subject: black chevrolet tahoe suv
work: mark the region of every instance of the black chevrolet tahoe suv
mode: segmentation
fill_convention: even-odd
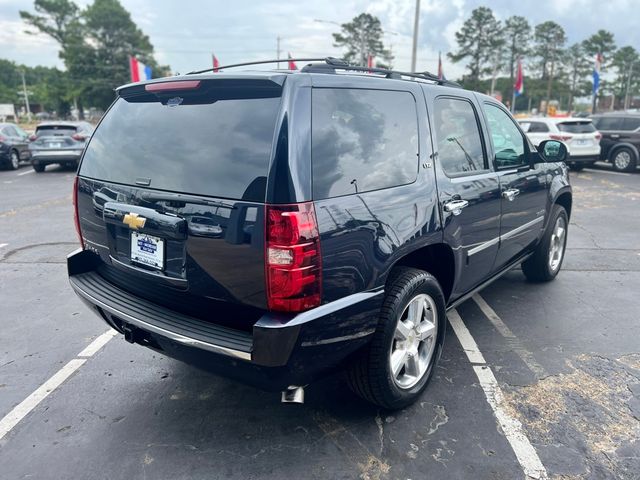
[[[518,264],[531,281],[552,281],[562,266],[572,202],[563,143],[551,140],[535,148],[506,109],[494,99],[423,74],[411,74],[350,66],[328,59],[296,71],[252,71],[204,73],[131,84],[117,89],[117,98],[90,139],[75,180],[74,197],[77,229],[82,247],[67,258],[71,286],[83,300],[125,339],[209,370],[268,390],[283,391],[283,400],[301,401],[302,387],[334,370],[346,370],[348,382],[358,395],[384,408],[401,408],[416,400],[428,383],[442,350],[448,311]]]
[[[592,116],[594,126],[601,132],[602,138],[600,142],[601,148],[600,159],[612,163],[614,169],[621,172],[633,172],[640,163],[640,114],[635,113],[617,112],[606,112],[608,113],[596,114]]]

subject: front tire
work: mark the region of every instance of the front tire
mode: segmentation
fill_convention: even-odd
[[[44,172],[46,166],[42,164],[33,164],[32,166],[35,172],[40,173]]]
[[[635,156],[635,152],[627,147],[622,147],[615,150],[611,158],[611,162],[613,166],[614,170],[621,172],[633,172],[636,168],[637,160]]]
[[[380,313],[378,326],[370,344],[355,360],[347,371],[347,379],[352,390],[363,399],[386,409],[398,409],[403,408],[415,402],[426,388],[432,376],[435,365],[441,353],[446,325],[445,299],[437,280],[430,274],[421,270],[399,266],[392,272],[386,287],[386,294]]]
[[[561,206],[556,204],[553,207],[547,230],[532,256],[522,263],[522,268],[523,272],[529,281],[538,282],[547,282],[553,280],[557,275],[561,268],[566,248],[568,225],[568,216],[566,210]]]
[[[16,150],[12,150],[10,153],[10,159],[8,165],[9,169],[14,170],[18,169],[20,160],[18,152]]]

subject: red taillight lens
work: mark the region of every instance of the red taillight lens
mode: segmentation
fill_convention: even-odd
[[[550,138],[554,140],[564,141],[568,141],[569,140],[573,137],[569,135],[562,135],[550,134]]]
[[[0,135],[0,143],[4,142],[5,140],[6,142],[6,138]]]
[[[72,198],[74,209],[74,223],[76,231],[82,249],[84,249],[84,244],[81,231],[79,219],[78,202],[78,182],[79,178],[77,175],[74,180]]]
[[[598,132],[595,135],[596,140],[601,140],[602,136],[602,134]]]
[[[72,135],[72,138],[77,141],[84,141],[88,138],[85,135],[76,133]]]
[[[29,136],[29,141],[34,142],[32,141],[36,141],[38,137],[34,134],[33,134]]]
[[[267,302],[269,310],[297,312],[320,306],[321,298],[321,260],[319,234],[313,202],[289,205],[266,205],[266,249],[265,253]]]

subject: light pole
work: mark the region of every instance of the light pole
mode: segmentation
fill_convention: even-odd
[[[416,5],[414,22],[413,41],[412,47],[411,68],[411,72],[415,72],[416,70],[417,53],[418,33],[419,27],[420,5],[420,0],[416,0]]]
[[[28,94],[26,86],[24,71],[20,70],[22,81],[23,92],[26,109],[28,121],[31,123],[31,114],[29,101]]]

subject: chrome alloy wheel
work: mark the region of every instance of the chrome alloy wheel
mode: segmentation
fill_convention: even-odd
[[[558,269],[562,260],[564,254],[566,239],[566,220],[561,216],[556,220],[551,237],[550,242],[548,259],[550,271],[554,272]]]
[[[622,150],[615,155],[614,160],[614,164],[616,168],[620,170],[624,170],[628,168],[631,162],[631,156],[629,152],[625,150]]]
[[[425,294],[419,294],[410,301],[398,320],[390,351],[390,364],[392,377],[397,386],[403,389],[409,389],[418,383],[426,373],[435,351],[437,335],[438,322],[436,304],[430,296]]]
[[[12,150],[11,153],[10,157],[11,165],[14,170],[18,168],[19,166],[19,157],[16,151]]]

